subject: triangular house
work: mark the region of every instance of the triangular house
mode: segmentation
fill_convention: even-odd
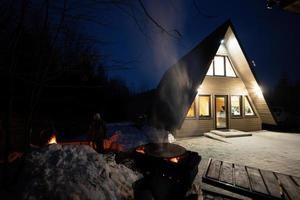
[[[174,131],[177,136],[181,136],[200,135],[214,129],[236,129],[246,131],[253,131],[261,129],[262,123],[269,124],[276,124],[272,114],[261,91],[250,62],[249,62],[241,45],[231,22],[227,21],[213,32],[174,65],[166,71],[161,80],[157,89],[154,103],[150,117],[150,122],[158,128],[163,128]]]

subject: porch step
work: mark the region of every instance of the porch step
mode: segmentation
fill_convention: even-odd
[[[211,130],[210,133],[223,137],[228,138],[233,137],[237,137],[252,136],[252,133],[246,132],[241,131],[233,129],[228,129],[224,130]]]
[[[204,136],[208,137],[208,138],[223,142],[226,142],[227,143],[226,139],[223,137],[222,137],[210,132],[206,132],[205,134],[204,132]]]

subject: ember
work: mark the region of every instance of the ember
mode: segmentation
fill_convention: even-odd
[[[145,150],[143,146],[142,147],[138,147],[136,150],[136,152],[143,154],[145,154]]]
[[[49,146],[51,144],[57,144],[56,135],[54,134],[53,133],[48,141]]]
[[[104,139],[103,143],[104,149],[107,153],[109,151],[116,152],[120,152],[124,151],[124,147],[121,143],[120,145],[121,135],[122,134],[121,131],[116,131],[110,138],[106,139]]]
[[[172,157],[174,158],[166,159],[174,163],[178,163],[180,159],[180,157]]]

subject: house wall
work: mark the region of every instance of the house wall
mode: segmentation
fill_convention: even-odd
[[[244,83],[255,106],[259,112],[263,123],[267,124],[276,125],[275,119],[274,118],[268,106],[264,97],[260,91],[260,87],[257,82],[247,60],[239,43],[230,26],[225,36],[225,42],[227,51],[230,57],[232,62],[241,76],[240,76]],[[259,66],[262,67],[264,66]]]
[[[227,112],[228,116],[228,127],[231,129],[236,129],[246,131],[253,131],[261,129],[261,120],[259,114],[255,108],[253,103],[243,82],[239,77],[238,73],[238,77],[236,78],[226,77],[206,76],[199,89],[198,92],[199,95],[211,95],[211,117],[208,119],[199,119],[198,114],[198,94],[195,99],[196,107],[196,118],[190,119],[186,118],[183,123],[180,129],[176,131],[176,137],[184,137],[189,136],[202,135],[206,132],[215,129],[215,125],[214,114],[215,110],[214,107],[215,103],[214,101],[215,95],[228,95],[227,107],[228,106]],[[235,118],[231,118],[230,113],[230,95],[239,95],[248,96],[254,110],[257,116],[249,117]],[[244,99],[242,102],[244,103]]]

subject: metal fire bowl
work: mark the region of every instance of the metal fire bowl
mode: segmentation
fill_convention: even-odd
[[[168,158],[179,157],[185,153],[186,151],[187,150],[183,147],[175,144],[169,143],[149,143],[144,146],[144,150],[146,154],[147,155],[158,158]]]

